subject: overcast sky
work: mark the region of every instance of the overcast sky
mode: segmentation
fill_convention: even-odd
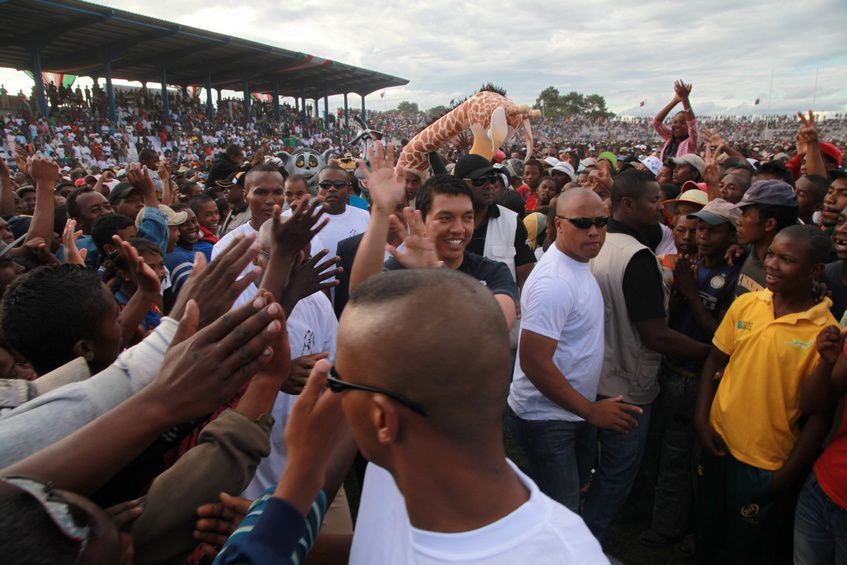
[[[407,78],[411,84],[368,97],[368,106],[378,109],[394,107],[400,100],[411,100],[424,109],[470,94],[488,80],[506,88],[512,100],[532,104],[540,91],[551,84],[561,91],[603,94],[611,111],[627,115],[652,114],[671,98],[673,81],[679,77],[693,84],[692,103],[699,114],[746,114],[770,112],[786,113],[808,108],[828,112],[847,112],[847,0],[747,0],[716,0],[701,3],[646,0],[640,2],[602,1],[549,2],[504,0],[491,2],[433,0],[417,3],[403,1],[339,2],[256,0],[235,3],[218,0],[171,0],[162,3],[143,0],[110,0],[97,3],[311,54]],[[10,90],[26,83],[10,71],[1,71],[0,76]]]

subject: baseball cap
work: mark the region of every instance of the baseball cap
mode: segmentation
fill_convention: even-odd
[[[847,177],[847,169],[834,169],[829,171],[829,175],[833,180],[839,178],[843,178]]]
[[[709,202],[699,211],[687,216],[690,219],[696,218],[702,220],[711,225],[719,225],[723,223],[729,223],[734,227],[741,214],[740,210],[731,203],[721,198],[717,198]]]
[[[113,188],[109,194],[108,199],[109,203],[113,205],[119,200],[127,198],[133,191],[140,193],[140,191],[132,185],[125,182],[121,182]]]
[[[551,167],[555,167],[560,162],[557,158],[550,156],[547,157],[542,161],[547,164],[547,165]]]
[[[168,206],[160,204],[158,207],[160,211],[164,213],[166,220],[168,226],[178,226],[184,223],[188,218],[188,213],[184,210],[177,212]],[[135,222],[136,227],[140,230],[143,219],[145,210],[143,208],[136,217]]]
[[[588,158],[582,159],[579,164],[579,169],[581,173],[581,171],[590,167],[597,167],[598,163],[596,159],[589,157]]]
[[[661,160],[654,156],[648,156],[638,160],[657,178],[662,166]]]
[[[459,159],[453,172],[454,176],[464,179],[475,179],[490,173],[496,169],[489,160],[481,156],[473,154],[469,154]]]
[[[692,153],[683,155],[682,157],[675,157],[671,158],[672,162],[677,165],[684,164],[690,165],[698,171],[702,175],[705,167],[705,163],[703,159],[697,155]]]
[[[820,142],[819,145],[821,153],[826,156],[834,160],[840,168],[842,165],[842,153],[834,144],[827,142]]]
[[[708,188],[706,183],[699,183],[688,180],[690,181],[685,181],[681,187],[680,193],[682,193],[691,190],[700,190],[706,193]]]
[[[598,161],[603,160],[608,160],[612,166],[613,169],[617,167],[617,163],[618,159],[616,155],[610,151],[606,151],[600,153],[597,158]]]
[[[702,207],[708,203],[708,194],[704,191],[698,189],[682,192],[678,198],[663,201],[662,204],[667,215],[675,217],[678,204],[683,203],[695,205]]]
[[[575,175],[573,168],[569,163],[563,161],[552,167],[552,171],[557,171],[561,172],[565,174],[569,177],[571,181],[575,181],[576,176]]]
[[[769,179],[754,182],[748,190],[744,194],[741,201],[735,206],[739,209],[750,205],[767,205],[787,207],[798,207],[798,203],[794,189],[787,183],[781,180]]]
[[[77,178],[74,182],[74,186],[78,188],[86,185],[86,182],[84,178]]]

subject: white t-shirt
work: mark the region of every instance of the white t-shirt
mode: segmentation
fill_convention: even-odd
[[[662,238],[656,249],[655,254],[658,256],[677,253],[673,236],[673,230],[664,224],[659,224],[662,232]]]
[[[331,361],[334,357],[338,323],[331,304],[323,292],[319,291],[299,301],[288,317],[286,322],[292,359],[316,353],[328,352]],[[269,486],[276,485],[283,470],[287,459],[284,437],[285,426],[292,407],[299,396],[279,392],[271,413],[274,422],[270,437],[271,450],[269,455],[261,460],[252,480],[242,495],[252,500],[259,497]]]
[[[558,341],[553,357],[553,363],[567,379],[570,385],[590,401],[595,401],[602,369],[604,350],[604,304],[602,294],[588,263],[581,263],[562,253],[554,243],[534,267],[523,288],[521,299],[521,329]],[[514,413],[525,420],[562,420],[578,422],[583,419],[551,401],[540,392],[521,369],[519,344],[508,402]]]
[[[319,234],[321,240],[329,251],[328,258],[337,255],[337,246],[340,241],[365,232],[369,224],[370,216],[367,211],[348,205],[344,213],[338,215],[324,214],[323,218],[328,218],[329,222],[327,224]]]
[[[350,565],[379,564],[406,564],[429,565],[441,564],[504,565],[529,564],[535,565],[576,563],[583,564],[609,564],[596,539],[591,534],[580,517],[543,494],[533,482],[509,461],[518,478],[530,491],[530,499],[502,519],[475,530],[459,533],[442,533],[421,530],[410,525],[403,497],[388,471],[372,463],[367,467],[349,561]]]
[[[250,221],[234,229],[221,238],[213,246],[211,253],[211,259],[213,260],[227,249],[236,237],[248,234],[255,234],[258,238],[258,230],[253,228]],[[254,266],[251,262],[242,271],[239,277],[240,279],[253,270]]]

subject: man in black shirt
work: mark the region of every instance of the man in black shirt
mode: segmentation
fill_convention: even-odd
[[[385,155],[380,145],[369,149],[368,156],[372,169],[366,173],[372,200],[371,223],[360,244],[350,276],[351,292],[363,281],[385,269],[445,267],[465,272],[492,290],[510,328],[516,320],[517,287],[507,266],[503,263],[484,258],[466,250],[474,225],[473,194],[460,179],[449,175],[434,175],[426,181],[416,199],[416,211],[406,208],[403,213],[410,232],[400,249],[388,246],[392,259],[384,263],[384,252],[388,235],[390,216],[405,198],[405,189],[392,175],[394,147],[390,145]]]
[[[471,239],[467,246],[469,252],[497,261],[504,262],[515,275],[518,286],[522,286],[531,271],[536,259],[527,243],[528,235],[523,223],[513,211],[496,203],[494,185],[497,179],[498,170],[486,159],[478,155],[470,154],[459,159],[454,170],[454,175],[462,180],[473,195],[474,229]],[[508,231],[508,240],[504,235]]]
[[[226,149],[224,155],[215,161],[210,169],[207,181],[207,186],[213,186],[216,181],[224,180],[236,171],[244,160],[243,150],[239,145],[231,144]]]

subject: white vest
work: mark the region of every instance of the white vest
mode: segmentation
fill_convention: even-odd
[[[514,280],[516,280],[515,256],[516,252],[514,244],[518,218],[517,213],[497,204],[500,214],[497,218],[489,217],[483,251],[483,257],[504,263],[508,266]]]
[[[648,248],[629,235],[621,233],[608,233],[599,255],[590,261],[591,269],[603,293],[605,316],[604,325],[605,343],[603,369],[599,385],[599,395],[611,397],[622,395],[625,402],[636,404],[650,404],[659,393],[658,376],[662,355],[646,348],[634,324],[629,318],[623,288],[625,270],[633,256],[640,251]],[[665,309],[669,295],[665,289]]]

